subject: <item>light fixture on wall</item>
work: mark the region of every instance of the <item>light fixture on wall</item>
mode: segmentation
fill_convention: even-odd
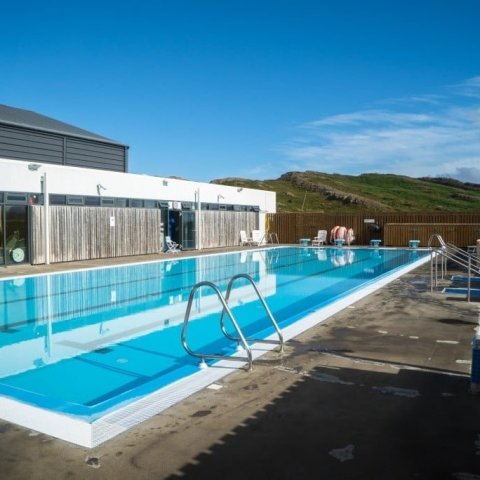
[[[243,187],[239,187],[238,189],[237,187],[237,192],[239,192],[243,191]]]
[[[224,196],[220,194],[218,195],[217,196],[217,202],[220,202],[220,199],[224,199]]]
[[[36,171],[40,169],[42,165],[41,164],[31,163],[29,164],[28,165],[28,169],[31,171]]]
[[[162,184],[164,185],[162,186],[168,186],[168,180],[163,180]]]
[[[101,190],[107,190],[107,188],[103,186],[103,185],[99,183],[98,185],[97,183],[96,189],[97,187],[97,192],[100,197],[101,194]]]

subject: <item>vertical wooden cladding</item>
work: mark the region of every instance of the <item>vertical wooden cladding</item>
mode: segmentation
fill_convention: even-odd
[[[61,206],[49,206],[50,233],[50,263],[157,253],[163,251],[163,246],[160,242],[161,220],[161,211],[157,209]],[[240,240],[239,235],[240,229],[249,232],[258,228],[259,216],[257,212],[202,211],[201,231],[203,248],[210,248],[239,245]],[[44,207],[36,205],[31,206],[31,263],[36,264],[44,263]],[[111,218],[114,218],[115,225],[111,226]]]
[[[226,247],[239,245],[240,239],[240,230],[245,230],[249,235],[252,230],[258,229],[258,213],[254,212],[211,211],[202,211],[201,229],[202,243],[202,248]]]
[[[150,209],[133,209],[65,206],[50,206],[50,259],[51,263],[155,253],[160,252],[163,247],[160,243],[161,214],[160,210]],[[31,206],[32,244],[31,252],[33,264],[44,263],[45,259],[43,249],[44,242],[43,235],[43,220],[44,210],[42,206]],[[114,226],[110,225],[113,217]]]
[[[476,243],[476,239],[480,237],[480,213],[405,213],[383,214],[368,212],[349,214],[293,213],[267,214],[267,223],[269,231],[278,233],[280,243],[298,243],[299,238],[313,238],[321,228],[328,231],[336,225],[341,225],[354,229],[356,237],[355,244],[368,245],[371,238],[381,238],[384,246],[405,246],[413,236],[418,237],[424,246],[432,233],[441,233],[447,239],[460,246],[465,246]],[[371,230],[368,223],[363,222],[367,220],[372,220],[381,228],[377,234]],[[455,238],[454,242],[449,238]]]

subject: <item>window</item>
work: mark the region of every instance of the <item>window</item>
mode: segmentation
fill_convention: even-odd
[[[85,198],[85,203],[83,203],[87,206],[99,206],[100,204],[100,197],[94,197],[88,196],[86,197]]]
[[[123,198],[115,198],[115,206],[118,207],[127,207],[127,199]]]
[[[143,208],[144,204],[144,201],[141,199],[130,199],[129,202],[129,207],[138,208]]]
[[[84,197],[82,196],[67,196],[67,204],[70,205],[84,205]]]
[[[49,196],[49,200],[51,205],[65,205],[66,203],[66,195],[50,194]]]
[[[155,200],[144,200],[144,208],[157,208],[157,201]]]
[[[116,204],[116,199],[113,198],[103,197],[101,199],[101,206],[115,206]],[[119,200],[121,200],[120,198]]]
[[[10,204],[23,204],[23,205],[27,204],[27,194],[21,193],[6,193],[5,203]]]

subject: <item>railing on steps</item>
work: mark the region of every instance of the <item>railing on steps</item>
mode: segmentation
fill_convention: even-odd
[[[280,346],[279,352],[282,353],[284,349],[284,339],[279,327],[263,297],[257,287],[251,276],[247,274],[239,274],[232,277],[228,284],[225,299],[220,290],[214,283],[207,281],[203,281],[196,284],[190,292],[181,335],[182,344],[186,351],[191,355],[200,358],[200,368],[207,368],[205,360],[208,359],[229,360],[247,362],[248,371],[253,370],[253,359],[251,350],[248,342],[276,344]],[[213,290],[216,294],[222,306],[222,311],[220,319],[221,329],[226,338],[237,342],[246,351],[246,356],[230,355],[225,355],[214,353],[197,352],[191,349],[187,340],[188,323],[190,318],[193,301],[197,290],[204,287],[207,287]],[[230,297],[233,283],[240,278],[246,279],[252,286],[276,332],[279,340],[270,340],[255,338],[246,338],[243,333],[228,304]],[[225,315],[228,316],[238,336],[234,336],[227,332],[225,325]]]
[[[434,234],[429,237],[428,246],[431,250],[430,277],[431,292],[438,284],[438,261],[440,258],[441,274],[442,280],[447,273],[447,262],[450,261],[454,263],[459,267],[467,270],[467,301],[470,302],[471,296],[471,280],[472,276],[480,275],[480,270],[477,257],[473,253],[467,252],[461,249],[453,244],[445,242],[440,234]],[[440,246],[434,248],[433,244],[436,239]]]

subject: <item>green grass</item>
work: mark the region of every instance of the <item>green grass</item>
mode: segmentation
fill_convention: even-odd
[[[242,187],[274,191],[277,193],[277,212],[313,211],[318,212],[354,212],[362,210],[372,210],[398,212],[474,212],[480,210],[480,190],[478,185],[455,182],[440,182],[436,179],[417,179],[405,176],[371,173],[354,176],[307,171],[309,172],[290,172],[274,180],[220,179],[212,182]],[[330,194],[324,191],[330,189]]]

